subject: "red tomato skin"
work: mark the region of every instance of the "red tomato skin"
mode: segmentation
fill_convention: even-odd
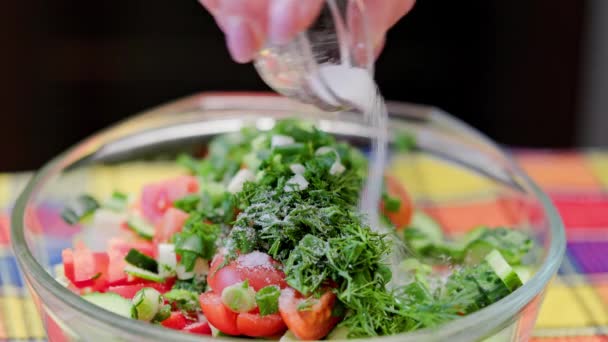
[[[217,254],[212,261],[210,271],[207,279],[210,287],[217,293],[221,293],[225,287],[247,280],[249,284],[254,290],[258,291],[262,288],[269,285],[276,285],[284,289],[287,285],[285,281],[285,274],[280,270],[281,264],[273,259],[265,253],[255,251],[250,253],[242,255],[222,268],[218,267],[223,263],[224,258],[221,254]]]
[[[168,328],[172,329],[179,330],[183,329],[187,324],[188,322],[186,317],[180,312],[171,312],[171,314],[168,318],[161,322],[161,325]]]
[[[285,323],[292,333],[301,340],[318,340],[326,336],[335,326],[340,321],[341,317],[333,317],[331,313],[336,299],[336,295],[329,291],[323,294],[317,303],[312,306],[310,310],[304,311],[299,311],[298,306],[305,298],[292,288],[286,288],[281,291],[279,299],[279,312]]]
[[[188,217],[188,214],[178,209],[174,208],[168,208],[160,220],[155,226],[155,231],[154,242],[155,244],[168,242],[171,237],[176,233],[181,232],[184,224]]]
[[[166,210],[171,207],[174,201],[187,195],[198,191],[198,183],[195,177],[191,176],[181,176],[176,178],[150,184],[144,186],[142,191],[140,203],[143,216],[154,224],[158,222]]]
[[[200,305],[203,312],[209,323],[224,333],[237,336],[241,334],[237,327],[237,318],[238,314],[225,307],[219,295],[213,292],[207,292],[200,294],[199,299]]]
[[[145,283],[141,282],[143,283],[123,285],[112,286],[108,287],[107,292],[112,292],[118,294],[123,297],[127,299],[132,299],[136,293],[140,290],[145,287],[150,287],[155,289],[162,294],[166,293],[171,289],[172,285],[167,283],[159,283],[153,282]]]
[[[103,252],[94,252],[80,245],[76,250],[68,249],[62,250],[62,256],[64,268],[64,274],[74,287],[81,289],[87,287],[91,287],[95,291],[104,291],[107,285],[108,259],[108,255]]]
[[[73,284],[74,280],[74,260],[73,253],[72,249],[64,249],[62,252],[62,258],[64,270],[64,274]]]
[[[188,325],[184,327],[182,331],[194,334],[205,335],[211,335],[212,333],[210,326],[209,326],[208,322],[196,322]]]
[[[238,315],[236,323],[237,327],[241,334],[251,337],[267,337],[279,335],[286,331],[287,327],[279,314],[274,314],[262,316],[258,313],[242,313]]]
[[[108,245],[109,267],[108,265],[107,278],[108,284],[111,286],[123,285],[139,281],[135,279],[129,282],[127,275],[124,271],[126,264],[124,259],[129,250],[133,248],[151,257],[155,258],[156,254],[156,246],[150,242],[131,242],[118,238],[114,238],[109,241]]]

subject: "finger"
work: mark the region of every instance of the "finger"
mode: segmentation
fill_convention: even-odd
[[[267,29],[268,9],[269,0],[200,0],[201,4],[213,15],[218,25],[225,35],[227,46],[232,58],[239,63],[245,63],[251,61],[259,49],[261,49],[264,43]]]
[[[298,33],[306,29],[316,18],[320,11],[324,0],[272,0],[270,6],[269,12],[268,37],[272,43],[281,44],[286,43],[294,37]]]
[[[397,0],[389,1],[363,0],[365,8],[368,23],[368,27],[370,27],[370,34],[373,46],[376,47],[381,44],[387,31],[396,24],[398,20],[411,10],[416,0]]]

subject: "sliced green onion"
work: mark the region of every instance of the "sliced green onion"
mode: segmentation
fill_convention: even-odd
[[[248,281],[245,281],[234,284],[223,289],[221,296],[222,302],[231,310],[235,312],[244,313],[250,311],[256,307],[256,294],[254,290],[249,286]]]
[[[144,254],[137,250],[132,248],[129,251],[125,258],[126,262],[139,268],[152,272],[156,272],[158,269],[158,264],[156,260],[152,258],[145,254]]]
[[[95,212],[99,207],[99,202],[89,195],[81,195],[72,203],[64,208],[61,214],[62,219],[68,224],[73,225],[82,221],[87,217]]]
[[[278,312],[278,299],[280,295],[280,291],[277,285],[271,285],[263,288],[255,294],[256,303],[259,308],[261,316],[269,315]]]
[[[131,312],[132,318],[144,321],[149,321],[153,320],[160,310],[163,302],[163,299],[160,293],[156,290],[152,288],[143,288],[135,294],[132,300],[133,306]]]

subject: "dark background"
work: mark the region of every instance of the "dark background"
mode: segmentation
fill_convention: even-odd
[[[35,168],[72,144],[99,129],[139,111],[196,92],[210,90],[267,90],[251,65],[238,65],[232,62],[224,46],[223,36],[210,17],[195,0],[109,0],[99,1],[63,0],[4,1],[0,6],[0,90],[2,105],[0,117],[0,172]],[[419,0],[414,10],[390,32],[386,49],[377,62],[377,79],[385,98],[436,105],[470,123],[502,143],[514,146],[541,147],[573,147],[576,138],[581,46],[586,1],[570,0],[473,1]]]

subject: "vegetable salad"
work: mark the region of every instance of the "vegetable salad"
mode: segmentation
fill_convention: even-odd
[[[281,120],[269,132],[246,128],[237,133],[217,136],[209,143],[206,155],[201,160],[183,155],[177,160],[190,174],[144,186],[140,194],[127,194],[117,191],[108,199],[98,199],[83,194],[64,208],[62,216],[71,225],[102,221],[113,235],[104,251],[95,250],[81,242],[63,251],[58,279],[83,298],[117,314],[188,333],[307,340],[369,337],[394,334],[437,326],[490,305],[513,292],[531,275],[525,261],[534,244],[523,232],[501,227],[478,227],[458,239],[446,239],[438,222],[414,208],[403,185],[391,175],[386,175],[380,211],[388,229],[386,233],[371,228],[356,207],[366,174],[367,160],[360,150],[305,122],[293,120]],[[397,265],[389,265],[389,256],[396,237],[404,241],[409,255]],[[413,143],[408,137],[397,137],[396,148],[409,148]]]

